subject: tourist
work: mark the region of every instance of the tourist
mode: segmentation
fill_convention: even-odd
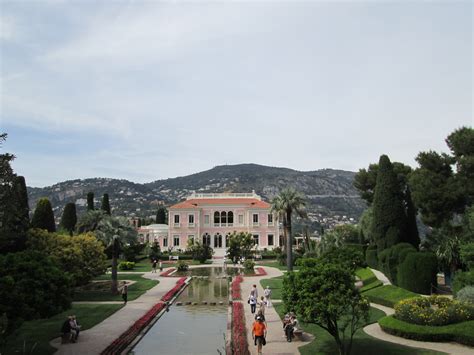
[[[251,291],[250,292],[257,300],[258,298],[258,293],[257,286],[254,284],[252,287]]]
[[[152,263],[152,273],[156,273],[157,271],[157,261],[155,258]]]
[[[72,341],[71,334],[70,316],[69,315],[63,323],[61,328],[61,332],[63,337],[64,342],[68,341],[66,340]],[[69,338],[69,339],[67,338],[68,336]]]
[[[261,312],[264,316],[265,312],[266,306],[266,301],[264,297],[265,296],[261,296],[260,301],[258,303],[259,308],[259,312]]]
[[[163,265],[161,260],[160,259],[159,266],[160,272],[164,271],[163,270]]]
[[[267,304],[266,302],[266,307],[269,308],[272,306],[270,299],[271,297],[271,290],[269,286],[267,285],[266,289],[264,290],[264,294]]]
[[[256,308],[257,300],[252,293],[249,295],[248,302],[250,305],[251,309],[251,313],[254,314],[256,310]]]
[[[284,329],[286,337],[288,342],[291,342],[293,337],[294,332],[297,330],[298,322],[294,313],[290,313],[290,317],[289,318],[284,326]]]
[[[263,320],[261,317],[257,317],[257,318],[253,324],[252,329],[252,336],[254,340],[254,344],[257,346],[257,350],[258,354],[262,354],[262,346],[266,345],[266,326],[263,322]]]
[[[77,339],[79,335],[81,327],[81,325],[79,324],[75,315],[72,316],[73,324],[73,328],[76,332],[76,333],[75,337],[77,341]]]
[[[76,327],[76,323],[72,316],[69,316],[69,322],[70,334],[70,338],[71,342],[75,343],[77,340],[78,335],[78,331]]]
[[[127,303],[128,289],[128,287],[126,283],[123,287],[121,292],[123,300],[124,300],[124,305],[128,304]]]
[[[256,321],[259,316],[265,324],[266,326],[266,321],[265,316],[261,311],[260,309],[257,313],[256,317],[255,315],[255,319]]]

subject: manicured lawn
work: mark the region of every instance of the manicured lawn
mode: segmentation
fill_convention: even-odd
[[[280,269],[278,270],[286,271],[287,269],[286,265],[280,265],[278,261],[276,260],[262,260],[264,261],[259,261],[255,264],[259,265],[273,267]],[[299,267],[295,265],[293,268],[294,270],[298,270],[299,268]]]
[[[124,306],[120,304],[106,304],[102,305],[96,304],[80,304],[78,305],[73,305],[71,309],[47,319],[42,319],[24,322],[20,328],[15,333],[8,337],[6,348],[2,350],[2,354],[52,354],[57,350],[49,345],[49,341],[61,335],[60,331],[62,324],[68,315],[75,314],[79,322],[82,326],[82,331],[92,327],[108,317]],[[79,335],[79,342],[82,340]]]
[[[474,346],[474,321],[469,321],[442,326],[426,326],[413,324],[399,320],[391,316],[380,318],[379,322],[380,326],[387,332],[394,335],[401,336],[406,338],[424,341],[441,341],[446,342],[453,341],[470,346]]]
[[[393,308],[396,303],[404,299],[421,296],[420,295],[396,286],[392,285],[385,285],[387,286],[377,287],[369,290],[363,293],[371,302],[379,304]]]
[[[374,274],[370,269],[371,268],[358,268],[355,273],[358,278],[363,282],[363,287],[359,291],[364,292],[374,288],[382,286],[384,284],[379,280],[378,280]]]
[[[143,274],[118,274],[118,280],[128,280],[137,281],[133,285],[129,286],[128,291],[128,301],[134,300],[150,289],[159,283],[159,281],[147,279],[142,277]],[[74,296],[74,301],[121,301],[122,299],[121,295],[113,295],[109,292],[99,291],[77,291]],[[95,280],[110,280],[111,276],[109,273],[105,275],[100,276]]]
[[[283,277],[285,276],[281,276],[277,277],[268,279],[264,279],[260,280],[260,285],[265,289],[268,285],[272,291],[271,298],[277,300],[281,300],[282,298],[282,287]]]
[[[363,330],[359,330],[354,336],[353,345],[351,354],[358,354],[362,355],[371,354],[389,354],[393,355],[404,354],[410,355],[433,354],[445,354],[443,353],[407,347],[379,340],[367,335]],[[312,324],[306,324],[301,321],[301,325],[305,332],[309,332],[315,336],[315,340],[309,344],[299,348],[300,353],[303,355],[330,354],[338,354],[338,349],[333,337],[319,326]],[[370,319],[368,324],[373,323],[385,315],[382,311],[372,308],[370,309]],[[282,318],[284,315],[282,304],[278,304],[274,307]]]

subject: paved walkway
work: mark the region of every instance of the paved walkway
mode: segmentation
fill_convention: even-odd
[[[313,337],[306,333],[305,336],[304,341],[299,341],[287,342],[282,329],[282,322],[274,307],[266,308],[265,315],[268,329],[267,332],[267,343],[262,350],[263,354],[282,355],[299,354],[298,347],[305,345],[312,341]],[[250,354],[257,354],[257,349],[252,339],[251,330],[254,319],[254,315],[251,314],[250,307],[246,301],[247,299],[253,284],[257,285],[259,297],[263,295],[263,289],[260,285],[260,280],[279,276],[283,275],[281,271],[272,267],[263,267],[268,274],[263,276],[244,277],[244,281],[241,284],[241,292],[244,305],[247,328],[247,337],[249,345]]]
[[[159,273],[153,273],[149,272],[143,274],[146,278],[159,280],[160,283],[146,292],[134,301],[130,301],[122,308],[95,326],[80,333],[79,342],[71,344],[60,344],[60,338],[56,338],[49,343],[59,349],[55,354],[74,355],[90,355],[99,354],[110,344],[147,312],[152,306],[159,302],[163,295],[176,285],[178,278],[168,277],[161,277]],[[112,303],[110,302],[90,302],[93,303]]]
[[[375,269],[370,268],[370,270],[374,273],[378,280],[382,281],[383,285],[391,285],[391,283],[389,279],[381,272]]]

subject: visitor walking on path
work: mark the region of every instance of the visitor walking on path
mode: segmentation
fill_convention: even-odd
[[[155,258],[152,263],[152,273],[156,273],[157,271],[157,261]]]
[[[257,286],[254,284],[252,287],[251,292],[250,290],[250,294],[254,296],[256,300],[257,298],[258,300],[258,293]]]
[[[264,294],[266,302],[266,307],[269,308],[272,306],[270,298],[271,298],[271,292],[272,292],[269,286],[267,285],[266,289],[264,290]]]
[[[159,266],[160,272],[164,271],[163,270],[163,267],[162,262],[160,259]]]
[[[262,354],[262,346],[266,346],[266,334],[267,336],[266,326],[263,321],[262,317],[257,317],[257,318],[253,324],[252,329],[252,338],[254,339],[254,343],[257,347],[257,350],[258,354]]]
[[[266,301],[264,297],[265,296],[261,296],[259,303],[258,301],[259,311],[257,312],[261,312],[264,316],[265,314],[266,305]]]
[[[128,290],[128,286],[125,284],[123,287],[121,292],[123,300],[124,300],[124,305],[128,304],[127,303]]]
[[[256,310],[257,300],[252,293],[249,296],[248,301],[249,305],[250,303],[251,313],[254,314]]]

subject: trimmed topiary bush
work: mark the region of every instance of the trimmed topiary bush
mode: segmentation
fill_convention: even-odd
[[[399,243],[388,249],[383,250],[382,252],[378,254],[379,268],[393,283],[397,284],[397,276],[398,268],[405,259],[408,254],[411,253],[417,252],[416,248],[412,245],[408,243]]]
[[[406,257],[403,263],[399,266],[397,274],[397,285],[410,291],[411,291],[423,294],[430,294],[432,285],[437,286],[437,258],[433,253],[423,252],[417,252],[415,253],[409,253]]]
[[[474,320],[474,306],[467,303],[454,300],[454,301],[446,297],[434,296],[428,297],[420,297],[403,300],[398,303],[395,307],[395,317],[406,322],[414,324],[422,325],[439,326],[463,322],[470,320]]]
[[[371,245],[367,248],[366,253],[366,261],[368,266],[372,268],[377,269],[378,267],[377,248],[377,246],[375,245]]]
[[[371,302],[393,308],[396,304],[402,300],[419,296],[419,294],[414,293],[393,285],[386,285],[381,287],[377,287],[364,292],[364,296],[368,298]]]
[[[182,261],[179,261],[177,264],[177,271],[182,271],[180,272],[188,271],[189,267],[190,266],[186,263]]]
[[[458,300],[464,302],[470,303],[474,305],[474,286],[466,286],[457,293],[456,298]]]
[[[453,287],[453,293],[456,297],[458,291],[459,292],[462,289],[467,286],[474,286],[474,271],[470,271],[466,272],[459,271],[455,274],[454,278],[453,283],[452,289]]]
[[[243,264],[244,268],[247,270],[253,270],[255,266],[255,262],[254,262],[251,260],[245,260]]]
[[[135,266],[135,262],[123,261],[119,263],[118,268],[121,270],[133,270]]]

